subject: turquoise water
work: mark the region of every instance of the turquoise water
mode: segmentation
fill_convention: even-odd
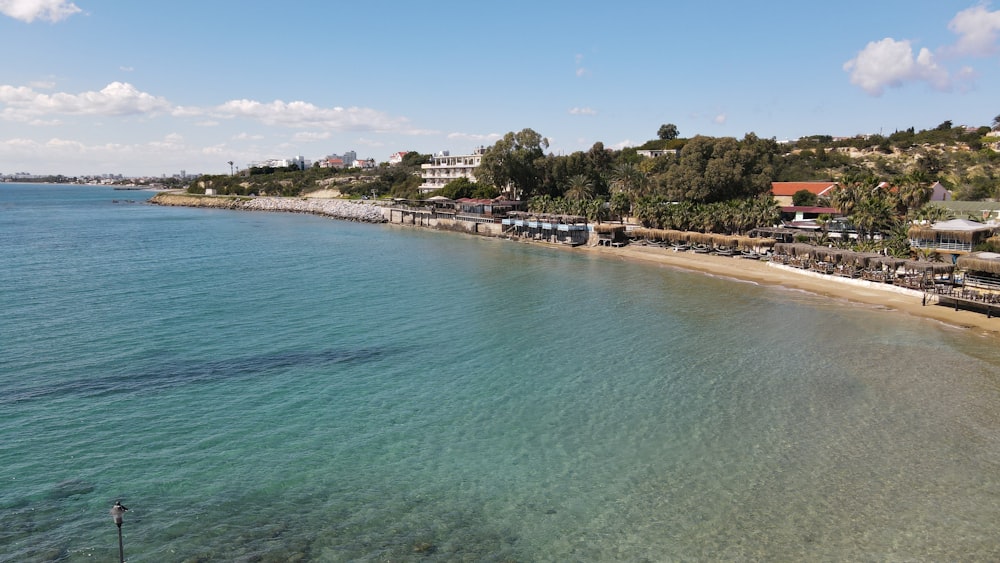
[[[1000,557],[1000,359],[994,342],[930,322],[796,292],[527,244],[298,215],[155,207],[141,203],[151,194],[91,187],[0,185],[0,561],[112,561],[117,557],[117,532],[107,512],[117,498],[130,508],[123,527],[126,558],[131,561],[385,561],[994,560]]]

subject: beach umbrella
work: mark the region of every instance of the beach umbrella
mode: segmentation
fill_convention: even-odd
[[[995,275],[1000,275],[1000,254],[988,252],[979,252],[957,257],[956,266],[961,269],[969,271],[983,272]]]

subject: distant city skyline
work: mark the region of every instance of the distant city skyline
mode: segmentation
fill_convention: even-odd
[[[747,132],[781,141],[817,134],[844,136],[933,128],[947,120],[956,125],[989,125],[1000,112],[1000,11],[989,2],[902,1],[815,3],[797,1],[689,3],[639,2],[630,4],[517,1],[486,5],[444,1],[431,4],[376,1],[356,10],[332,9],[328,3],[306,0],[291,5],[223,0],[210,2],[128,3],[103,0],[0,0],[0,46],[6,54],[0,85],[0,175],[27,171],[33,174],[159,176],[183,170],[228,174],[232,165],[302,156],[311,161],[350,150],[381,162],[398,152],[464,154],[528,126],[549,139],[551,153],[568,154],[601,142],[611,149],[635,146],[655,137],[660,124],[675,123],[682,138],[699,135],[743,137]]]

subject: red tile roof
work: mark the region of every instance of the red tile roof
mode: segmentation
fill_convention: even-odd
[[[772,182],[772,195],[777,196],[793,196],[797,191],[806,190],[818,196],[828,196],[830,191],[837,185],[835,182]]]
[[[784,213],[790,213],[801,212],[806,213],[829,214],[834,215],[839,214],[839,210],[835,208],[829,207],[807,206],[783,206],[779,209]]]

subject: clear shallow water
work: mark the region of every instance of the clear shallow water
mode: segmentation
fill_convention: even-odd
[[[0,185],[0,561],[114,560],[117,535],[107,511],[117,498],[129,507],[123,532],[129,561],[379,561],[383,560],[556,561],[773,560],[991,560],[1000,557],[995,531],[1000,521],[1000,357],[994,343],[924,321],[784,290],[521,244],[392,227],[355,224],[308,216],[167,208],[125,202],[150,195],[102,188]]]

